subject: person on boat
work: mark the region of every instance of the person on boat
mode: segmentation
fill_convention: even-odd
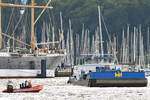
[[[8,93],[12,93],[13,91],[13,82],[12,81],[8,81],[7,85],[7,89]]]
[[[25,88],[29,88],[29,83],[26,79],[25,84]]]
[[[25,83],[20,84],[20,89],[29,88],[33,85],[30,84],[32,83],[26,80]]]
[[[31,81],[27,81],[26,79],[25,84],[25,88],[31,88],[32,86]]]
[[[22,89],[22,84],[20,84],[20,89]]]
[[[77,81],[77,80],[76,76],[72,77],[69,77],[69,81],[68,79],[67,83],[71,83]]]
[[[29,88],[33,87],[32,86],[31,81],[29,81]]]
[[[24,89],[25,88],[25,84],[23,82],[21,88]]]
[[[20,84],[20,89],[28,88],[26,87],[27,85],[27,81],[25,81],[25,83]]]

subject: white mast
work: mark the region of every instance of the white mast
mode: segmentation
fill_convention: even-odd
[[[53,41],[52,47],[54,48],[55,47],[54,40],[55,42],[55,37],[54,26],[52,26],[52,43]]]
[[[80,54],[79,56],[80,53],[79,46],[80,45],[79,43],[80,41],[79,40],[79,36],[80,35],[76,34],[76,64],[79,64],[80,59],[79,58]]]
[[[139,27],[139,33],[140,35],[139,40],[140,38],[139,42],[140,40],[139,46],[140,44],[139,49],[139,63],[140,67],[143,66],[143,68],[145,64],[144,57],[144,52],[143,39],[141,28],[141,24]]]
[[[73,43],[74,45],[73,40],[73,35],[72,37],[73,32],[72,31],[71,20],[69,18],[69,27],[70,39],[70,54],[71,58],[70,56],[71,60],[71,63],[73,66],[74,62],[74,48]]]
[[[116,60],[118,64],[117,53],[116,55],[117,49],[117,39],[114,35],[114,39],[113,48],[113,54],[115,58],[115,62]]]
[[[149,68],[150,60],[150,39],[149,41],[150,37],[150,33],[149,30],[150,30],[148,26],[147,37],[147,63]]]
[[[84,42],[85,30],[84,23],[82,26],[82,34],[81,39],[80,52],[82,54],[84,54],[83,50],[84,46]]]
[[[47,23],[46,25],[46,29],[47,41],[48,43],[50,41],[50,24],[48,25]],[[49,48],[49,44],[47,44],[48,50]]]
[[[64,39],[63,26],[63,21],[62,16],[62,12],[60,12],[60,19],[61,27],[60,31],[61,37],[61,46],[63,50],[64,48]]]
[[[69,32],[68,30],[67,34],[66,47],[66,54],[67,52],[66,58],[65,60],[67,61],[65,62],[69,64],[70,62],[70,51],[69,38]]]
[[[87,30],[87,54],[91,53],[90,52],[90,37],[89,30]]]
[[[45,35],[46,31],[46,24],[47,23],[43,22],[42,35],[42,42],[44,42],[45,44],[46,41]],[[43,48],[45,48],[45,45],[44,43]]]
[[[129,63],[129,57],[130,59],[129,55],[130,51],[129,40],[129,36],[130,32],[129,27],[129,23],[127,26],[127,37],[126,42],[127,40],[126,45],[126,62]]]
[[[101,21],[101,13],[100,6],[98,6],[99,19],[99,26],[100,38],[101,51],[101,55],[103,56],[104,55],[103,46],[102,34]]]
[[[97,57],[100,53],[99,52],[99,43],[100,41],[98,31],[98,27],[95,34],[95,53]],[[102,51],[101,54],[103,57]]]
[[[138,38],[137,34],[138,36],[138,30],[135,26],[134,28],[133,41],[133,62],[137,63],[138,58],[137,60],[138,54],[138,47],[137,46]]]
[[[92,42],[91,45],[92,43],[91,48],[91,54],[94,54],[95,52],[95,45],[94,34],[92,38]]]
[[[123,33],[122,38],[122,62],[125,63],[126,62],[125,59],[126,51],[125,53],[126,49],[125,50],[126,46],[126,42],[124,33],[124,29],[123,28],[123,32],[122,35]]]

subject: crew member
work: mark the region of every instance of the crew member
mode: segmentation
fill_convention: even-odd
[[[26,79],[25,84],[25,88],[29,88],[29,83]]]
[[[29,81],[29,88],[33,87],[32,86],[31,81]]]
[[[12,93],[13,91],[13,82],[12,81],[8,81],[7,85],[7,89],[8,93]]]

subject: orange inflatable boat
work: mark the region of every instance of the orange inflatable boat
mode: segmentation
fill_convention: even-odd
[[[34,86],[30,88],[26,88],[20,89],[21,88],[17,89],[13,89],[13,92],[11,93],[15,93],[26,92],[38,92],[43,89],[43,85],[36,85],[38,86]],[[6,89],[1,92],[7,93],[9,91]]]

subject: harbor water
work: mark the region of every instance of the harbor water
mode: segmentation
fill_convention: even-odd
[[[55,78],[37,79],[0,79],[0,100],[150,100],[150,82],[150,77],[148,77],[148,82],[149,82],[147,87],[92,87],[76,86],[70,85],[72,84],[67,84],[67,82],[69,78],[67,77],[57,77]],[[9,80],[13,81],[16,88],[19,88],[19,84],[25,81],[26,80],[30,80],[32,83],[34,87],[34,85],[43,84],[44,86],[44,88],[38,93],[2,93],[2,90],[6,89],[6,85],[8,81]]]

